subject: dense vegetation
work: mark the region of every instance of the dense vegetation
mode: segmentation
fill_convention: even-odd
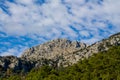
[[[80,61],[76,64],[75,64],[72,66],[66,67],[68,68],[63,68],[55,69],[51,67],[47,66],[44,66],[38,69],[34,69],[26,75],[24,76],[23,74],[19,75],[12,76],[7,79],[8,80],[120,80],[120,46],[116,46],[118,47],[113,47],[107,51],[106,52],[102,52],[98,54],[93,55],[93,56],[88,59],[83,59],[85,60]]]

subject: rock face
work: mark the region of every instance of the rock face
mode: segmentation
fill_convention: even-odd
[[[55,39],[57,40],[53,40],[48,42],[41,45],[36,46],[29,49],[24,52],[21,57],[26,58],[32,60],[32,59],[37,60],[42,58],[51,59],[52,59],[58,56],[65,55],[69,54],[77,50],[86,48],[88,46],[84,43],[82,43],[75,41],[72,42],[72,41],[65,39]]]
[[[26,50],[19,58],[17,57],[12,56],[0,57],[0,70],[5,71],[8,69],[13,69],[14,71],[21,70],[25,71],[26,72],[30,71],[33,68],[39,67],[43,65],[47,65],[55,67],[59,67],[61,66],[66,67],[73,64],[79,62],[77,61],[81,60],[85,58],[88,58],[94,54],[99,52],[108,50],[111,46],[119,46],[120,44],[120,33],[118,33],[116,34],[111,36],[107,39],[102,39],[104,40],[95,43],[89,46],[84,43],[81,43],[77,41],[72,41],[65,39],[59,39],[53,40],[48,42],[31,48]]]
[[[111,47],[114,46],[120,46],[120,33],[118,33],[116,34],[111,36],[107,39],[103,39],[103,40],[95,43],[89,46],[82,50],[79,50],[75,52],[74,51],[75,55],[78,54],[77,57],[80,59],[88,58],[94,54],[99,52],[106,51]]]
[[[28,61],[24,60],[23,60],[20,58],[18,58],[14,56],[3,56],[5,57],[0,57],[0,68],[1,68],[5,71],[8,69],[10,69],[14,71],[17,71],[22,70],[26,72],[30,70],[34,67],[33,62]]]
[[[71,65],[75,63],[81,59],[87,58],[91,56],[95,53],[98,53],[99,52],[108,50],[111,46],[115,46],[120,45],[120,33],[117,34],[113,35],[107,39],[102,39],[104,40],[95,43],[89,46],[84,43],[81,43],[76,41],[72,41],[65,39],[59,39],[50,41],[41,45],[39,45],[35,47],[33,47],[27,50],[23,53],[21,57],[24,58],[26,58],[28,60],[32,60],[37,61],[43,59],[54,61],[52,63],[56,65],[57,67],[61,66],[65,67]]]
[[[35,47],[33,47],[27,50],[23,53],[21,57],[24,58],[26,58],[28,60],[34,60],[39,61],[37,60],[45,59],[54,61],[58,63],[58,66],[60,66],[60,64],[64,64],[62,65],[66,64],[68,65],[70,58],[67,57],[67,55],[71,55],[72,57],[72,53],[77,50],[82,49],[84,49],[88,46],[84,43],[81,43],[76,41],[72,41],[65,39],[55,39],[57,40],[53,40],[48,42],[41,45],[39,45]]]

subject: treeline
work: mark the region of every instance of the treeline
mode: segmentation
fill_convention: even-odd
[[[22,75],[22,74],[11,76],[8,78],[0,79],[3,80],[120,80],[120,46],[115,46],[117,47],[113,47],[108,50],[109,51],[98,53],[99,54],[94,54],[93,56],[88,59],[81,60],[76,64],[75,64],[72,66],[71,66],[64,68],[60,67],[62,68],[53,69],[55,68],[45,65],[47,66],[42,66],[42,67],[38,69],[34,69],[26,75]]]

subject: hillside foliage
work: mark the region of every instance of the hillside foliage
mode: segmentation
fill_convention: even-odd
[[[48,66],[47,65],[37,69],[32,69],[29,73],[25,75],[21,73],[17,75],[11,76],[7,78],[1,79],[2,80],[120,80],[120,46],[117,46],[110,48],[108,51],[102,52],[95,54],[91,57],[88,59],[80,60],[78,63],[68,67],[64,68],[60,67],[55,69],[55,68]]]

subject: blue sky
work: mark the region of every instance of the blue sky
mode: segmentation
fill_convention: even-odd
[[[72,40],[77,40],[86,43],[91,44],[104,38],[106,38],[111,35],[115,33],[120,32],[120,9],[119,11],[120,4],[120,0],[73,0],[23,0],[0,0],[0,55],[4,56],[5,55],[13,55],[20,56],[23,51],[28,48],[36,45],[44,43],[44,42],[58,38],[66,38]]]

